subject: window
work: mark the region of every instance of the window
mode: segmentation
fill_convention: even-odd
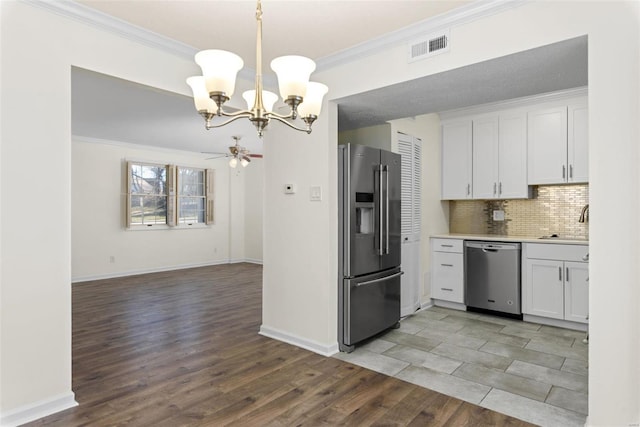
[[[185,168],[178,167],[178,223],[182,224],[205,223],[206,207],[205,178],[205,170],[201,169]]]
[[[129,223],[132,225],[144,225],[167,224],[167,167],[163,165],[141,164],[130,164],[130,184],[129,188],[130,198]]]
[[[212,224],[214,217],[213,188],[213,170],[184,167],[137,162],[128,162],[127,185],[127,227],[150,227],[159,225],[172,226],[190,226],[196,224]]]

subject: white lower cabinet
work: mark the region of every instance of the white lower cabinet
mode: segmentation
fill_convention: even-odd
[[[439,300],[462,304],[464,301],[464,267],[462,247],[462,240],[452,239],[432,239],[432,261],[431,268],[432,272],[431,287],[431,299]]]
[[[588,246],[579,245],[538,244],[526,244],[525,276],[523,283],[523,313],[543,317],[582,323],[588,323],[588,263],[583,260],[588,253]]]
[[[531,259],[527,259],[527,278],[528,290],[527,295],[528,303],[524,313],[550,318],[564,319],[564,283],[562,277],[563,261],[558,261]]]
[[[583,262],[565,262],[564,308],[564,319],[571,321],[584,323],[588,322],[588,309],[589,305],[588,301],[589,291],[588,287],[589,281],[588,264]]]

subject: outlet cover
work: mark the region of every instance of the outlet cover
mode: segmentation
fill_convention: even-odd
[[[496,221],[504,221],[505,219],[505,214],[503,210],[494,210],[493,213],[493,220]]]

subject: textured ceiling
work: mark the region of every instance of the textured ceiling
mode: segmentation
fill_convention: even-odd
[[[339,106],[339,130],[346,130],[379,124],[389,120],[410,117],[417,115],[444,111],[476,105],[583,86],[587,86],[587,37],[583,36],[441,73],[351,96],[337,101]]]

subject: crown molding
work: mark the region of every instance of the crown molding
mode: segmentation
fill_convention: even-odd
[[[48,11],[121,36],[132,41],[140,43],[185,58],[192,59],[197,51],[194,47],[137,26],[79,3],[68,0],[21,0],[25,3],[44,9]]]
[[[515,110],[535,106],[539,107],[548,104],[561,103],[581,98],[588,97],[588,87],[584,86],[575,88],[545,93],[503,101],[499,101],[451,110],[438,113],[441,121],[446,121],[474,115],[480,115],[498,112],[504,110]]]
[[[193,57],[200,50],[194,47],[135,25],[71,0],[22,0],[22,2],[83,23],[92,27],[107,31],[135,42],[193,61]],[[237,74],[244,80],[251,81],[255,80],[255,70],[248,68],[244,68]],[[265,87],[277,87],[277,81],[275,76],[262,76]]]
[[[383,49],[398,45],[451,26],[460,25],[513,8],[517,7],[532,0],[477,0],[467,5],[462,6],[451,11],[419,22],[333,54],[317,59],[317,71],[322,71],[378,52]],[[71,0],[22,0],[23,2],[48,11],[118,35],[133,41],[191,60],[198,50],[194,47],[132,24]],[[252,81],[255,77],[255,71],[244,68],[239,73],[241,78]],[[268,78],[270,84],[275,83]]]
[[[493,15],[503,11],[517,7],[532,0],[475,0],[473,2],[450,11],[383,35],[339,52],[317,59],[317,71],[323,71],[354,60],[377,53],[385,49],[402,44],[449,27],[465,24],[481,18]]]

